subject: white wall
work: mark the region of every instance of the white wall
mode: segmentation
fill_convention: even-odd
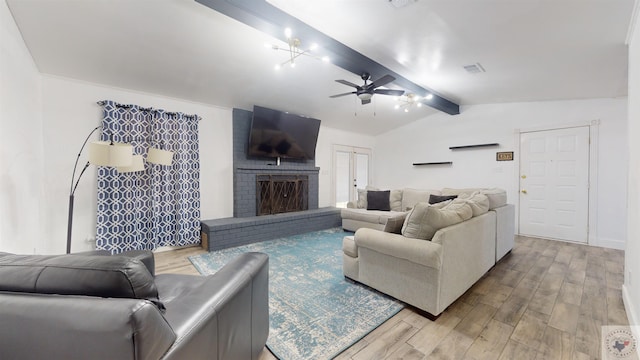
[[[319,180],[319,207],[335,206],[331,192],[333,162],[332,145],[344,145],[368,148],[373,148],[375,143],[375,137],[352,133],[341,130],[321,126],[316,149],[316,166],[320,167]],[[375,153],[373,157],[375,160]]]
[[[39,251],[39,241],[47,236],[46,226],[41,215],[41,203],[44,195],[42,178],[43,164],[41,102],[41,78],[29,52],[24,43],[5,1],[0,1],[0,171],[0,251],[23,253],[33,253]]]
[[[201,217],[206,219],[232,216],[232,149],[231,110],[150,94],[109,87],[44,75],[42,80],[44,135],[44,148],[46,160],[45,171],[46,190],[49,195],[43,215],[50,223],[48,228],[49,242],[41,252],[59,253],[65,251],[68,200],[72,170],[78,152],[84,140],[91,130],[99,124],[102,116],[102,108],[95,103],[100,100],[112,100],[123,103],[197,114],[202,117],[199,127],[200,134],[201,192]],[[91,166],[83,176],[75,194],[72,252],[92,249],[94,245],[84,240],[95,236],[96,192],[96,168]],[[86,149],[82,155],[79,167],[86,163]],[[96,132],[92,139],[99,138]]]
[[[626,180],[627,172],[626,103],[625,99],[602,99],[477,105],[462,107],[460,115],[436,114],[377,137],[374,180],[379,187],[399,188],[404,187],[428,188],[457,187],[499,187],[507,189],[510,202],[514,203],[518,196],[518,182],[516,162],[499,162],[495,161],[496,151],[514,151],[518,157],[518,143],[514,131],[543,127],[553,127],[576,123],[588,124],[593,120],[600,120],[599,133],[598,172],[598,213],[596,243],[592,244],[623,248],[626,237]],[[477,144],[483,143],[499,143],[501,147],[480,149],[450,151],[449,146]],[[412,162],[432,162],[436,161],[453,161],[453,166],[412,166]]]
[[[635,8],[636,19],[630,30],[629,54],[628,99],[628,129],[629,151],[628,204],[627,214],[628,224],[628,235],[625,253],[625,281],[623,287],[623,297],[630,323],[634,325],[640,325],[640,260],[640,221],[640,144],[638,140],[640,136],[640,27],[637,16],[640,9],[640,1],[636,1]]]
[[[89,132],[101,122],[102,108],[95,102],[107,99],[119,102],[198,114],[203,118],[200,124],[201,202],[201,219],[213,219],[233,216],[232,110],[144,93],[121,89],[45,75],[42,79],[44,134],[44,149],[46,156],[45,175],[46,191],[49,195],[43,215],[49,222],[47,231],[51,235],[41,252],[60,253],[65,247],[69,188],[73,165],[79,149]],[[93,248],[93,244],[85,240],[95,237],[96,191],[96,169],[91,166],[83,176],[75,195],[72,252],[81,251]],[[371,147],[374,138],[353,134],[321,126],[318,143],[316,165],[321,168],[319,206],[330,206],[331,143],[350,143]],[[86,153],[82,153],[80,167],[86,162]],[[97,133],[92,137],[97,139]]]

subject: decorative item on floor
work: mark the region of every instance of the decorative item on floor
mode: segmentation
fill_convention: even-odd
[[[82,176],[90,164],[101,166],[118,167],[130,167],[133,161],[132,148],[131,144],[118,143],[114,143],[112,138],[108,141],[94,141],[89,144],[89,159],[81,171],[77,179],[75,177],[78,163],[83,150],[92,134],[102,127],[97,125],[89,134],[84,141],[76,158],[72,174],[69,198],[68,221],[67,241],[66,248],[66,253],[69,254],[71,249],[72,226],[74,203],[74,195],[80,180]]]
[[[99,168],[98,173],[96,235],[96,247],[114,253],[132,250],[151,250],[163,246],[184,246],[198,244],[200,240],[200,206],[198,126],[199,116],[131,105],[119,104],[113,101],[100,101],[99,105],[103,107],[103,126],[118,140],[130,142],[136,154],[140,154],[151,165],[139,172],[122,172],[107,168]]]
[[[402,309],[403,304],[367,287],[346,281],[342,273],[342,240],[344,236],[353,234],[336,228],[242,246],[190,257],[191,261],[201,274],[214,274],[221,266],[239,254],[253,250],[269,254],[270,272],[269,278],[270,326],[267,346],[279,359],[331,359],[366,335]]]
[[[303,51],[300,47],[301,45],[301,41],[298,37],[293,37],[292,31],[290,28],[286,28],[284,32],[288,46],[286,49],[277,45],[265,44],[265,47],[267,47],[277,51],[285,51],[289,53],[289,59],[280,64],[275,65],[275,69],[278,70],[283,66],[287,64],[291,67],[295,67],[295,61],[298,57],[303,56],[307,56],[326,62],[330,61],[328,56],[319,57],[312,54],[311,51],[316,51],[318,47],[317,44],[312,44],[309,49]]]

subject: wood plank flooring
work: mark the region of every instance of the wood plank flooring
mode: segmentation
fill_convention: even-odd
[[[406,308],[339,355],[336,359],[524,359],[540,360],[557,359],[600,359],[600,327],[604,325],[629,325],[622,300],[624,251],[540,239],[517,236],[514,249],[435,321],[430,321],[411,308]],[[205,252],[202,248],[186,248],[171,251],[156,253],[156,272],[163,273],[199,274],[186,257]],[[276,359],[266,348],[260,357],[264,360]]]

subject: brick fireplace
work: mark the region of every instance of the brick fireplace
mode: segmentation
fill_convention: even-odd
[[[301,160],[283,159],[278,163],[276,159],[254,158],[247,158],[247,147],[252,116],[252,112],[239,109],[233,109],[233,182],[234,218],[202,220],[203,246],[211,251],[263,241],[287,236],[336,227],[341,225],[340,210],[332,207],[318,208],[319,169],[313,160]],[[268,196],[275,204],[275,209],[261,210],[262,194],[261,183],[267,180],[271,189]],[[295,202],[290,196],[294,193]],[[274,180],[277,185],[274,191]],[[265,215],[256,216],[260,213]]]
[[[281,159],[279,166],[276,159],[264,158],[247,158],[247,150],[252,112],[234,108],[233,113],[233,152],[234,174],[234,217],[251,217],[259,215],[260,211],[257,207],[259,194],[257,185],[259,176],[280,176],[307,177],[306,197],[307,206],[306,210],[318,209],[318,184],[319,168],[315,166],[315,160]]]

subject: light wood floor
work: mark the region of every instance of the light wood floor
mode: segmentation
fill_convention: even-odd
[[[623,251],[517,236],[514,250],[444,312],[434,323],[410,308],[406,308],[338,356],[337,359],[543,359],[600,359],[600,327],[604,325],[628,325],[621,294],[624,257]],[[206,252],[199,248],[189,248],[155,254],[157,273],[175,273],[198,274],[186,256]],[[266,348],[260,359],[275,359]]]

